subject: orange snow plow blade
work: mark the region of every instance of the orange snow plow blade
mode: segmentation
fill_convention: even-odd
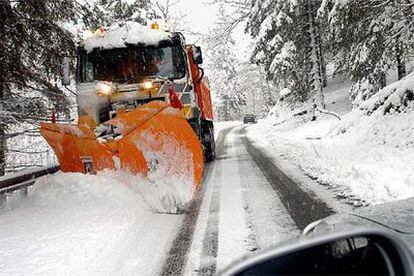
[[[106,169],[118,169],[145,176],[152,175],[159,177],[188,177],[193,180],[197,189],[201,181],[203,170],[203,157],[201,145],[196,135],[180,111],[171,107],[166,102],[154,101],[123,114],[105,123],[116,128],[121,135],[112,141],[99,141],[92,130],[87,127],[79,125],[62,125],[46,123],[41,123],[40,131],[42,135],[53,149],[59,161],[61,170],[65,172],[80,172],[84,173],[95,172]]]

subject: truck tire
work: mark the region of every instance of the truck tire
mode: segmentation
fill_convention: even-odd
[[[203,133],[202,135],[202,130],[200,126],[201,124],[196,120],[189,120],[189,123],[192,128],[194,132],[198,137],[200,141],[202,141]]]
[[[212,123],[210,122],[205,122],[207,123],[203,123],[202,132],[202,142],[204,150],[204,158],[206,163],[209,163],[215,160],[215,154],[216,156],[215,149],[214,128]]]

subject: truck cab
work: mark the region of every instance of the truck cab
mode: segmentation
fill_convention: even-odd
[[[214,160],[215,152],[212,105],[209,85],[202,68],[202,55],[200,47],[186,44],[184,36],[180,33],[173,33],[156,30],[143,30],[144,27],[136,23],[123,26],[107,32],[103,31],[86,40],[78,47],[77,56],[77,97],[79,120],[79,124],[94,127],[116,117],[119,112],[127,112],[141,105],[155,100],[159,100],[171,103],[171,88],[178,98],[182,106],[181,111],[201,141],[206,162]]]

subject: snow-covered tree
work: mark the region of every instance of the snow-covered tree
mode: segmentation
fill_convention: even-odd
[[[237,73],[237,69],[239,62],[235,56],[233,46],[234,48],[234,41],[229,41],[224,44],[218,44],[215,48],[210,48],[207,53],[209,62],[207,68],[211,82],[211,90],[216,94],[215,113],[218,120],[235,120],[240,119],[243,114],[243,108],[246,104],[245,93],[241,89]]]
[[[228,18],[222,8],[221,11],[221,15],[218,21],[209,35],[205,36],[204,40],[206,60],[206,67],[210,78],[211,88],[216,97],[216,101],[214,106],[216,118],[219,120],[233,120],[240,119],[244,112],[243,110],[246,104],[246,100],[245,91],[241,90],[237,69],[240,63],[235,53],[235,43],[231,36],[225,33],[225,28]]]
[[[150,0],[135,0],[131,1],[127,0],[98,0],[92,5],[93,9],[92,16],[96,25],[109,26],[116,22],[129,21],[134,21],[143,24],[147,22],[148,17],[152,17],[155,15],[149,12],[151,4]]]
[[[266,76],[263,71],[260,67],[247,61],[245,61],[240,63],[236,69],[239,85],[239,89],[242,91],[246,98],[246,107],[243,113],[249,113],[254,114],[260,117],[265,117],[271,108],[275,105],[277,98],[277,91],[275,87],[266,79]]]
[[[77,22],[84,8],[75,1],[60,1],[42,0],[14,1],[0,0],[0,17],[3,23],[0,40],[0,107],[1,111],[0,118],[0,175],[5,173],[6,138],[11,134],[7,132],[9,126],[24,123],[33,124],[40,120],[45,118],[47,111],[47,102],[61,102],[61,108],[67,110],[69,103],[68,99],[58,85],[61,65],[63,58],[74,54],[75,46],[71,33],[61,26],[66,22]]]
[[[321,30],[316,16],[319,1],[301,0],[292,0],[264,1],[252,0],[251,10],[248,22],[247,30],[252,36],[257,41],[252,56],[252,60],[265,68],[268,78],[272,80],[282,89],[288,89],[293,92],[289,100],[303,102],[310,100],[323,107],[324,103],[323,90],[325,74],[325,68],[323,56]]]
[[[352,79],[355,83],[351,90],[351,98],[356,106],[370,97],[386,85],[386,74],[389,69],[396,68],[399,80],[406,75],[406,60],[413,48],[414,16],[413,1],[383,1],[375,0],[371,1],[359,0],[350,1],[334,0],[324,0],[318,13],[322,16],[327,14],[330,23],[332,51],[337,72],[349,72]]]
[[[188,10],[182,8],[179,4],[181,0],[154,0],[152,6],[153,12],[157,18],[163,19],[161,20],[168,25],[171,31],[181,32],[184,34],[188,34],[188,33],[192,34],[194,30],[190,30],[189,23],[187,19],[189,12]]]

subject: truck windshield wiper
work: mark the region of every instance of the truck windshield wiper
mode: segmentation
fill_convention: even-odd
[[[174,78],[170,78],[158,75],[153,75],[155,76],[149,76],[150,79],[159,80],[163,81],[164,82],[173,82],[174,80]]]

